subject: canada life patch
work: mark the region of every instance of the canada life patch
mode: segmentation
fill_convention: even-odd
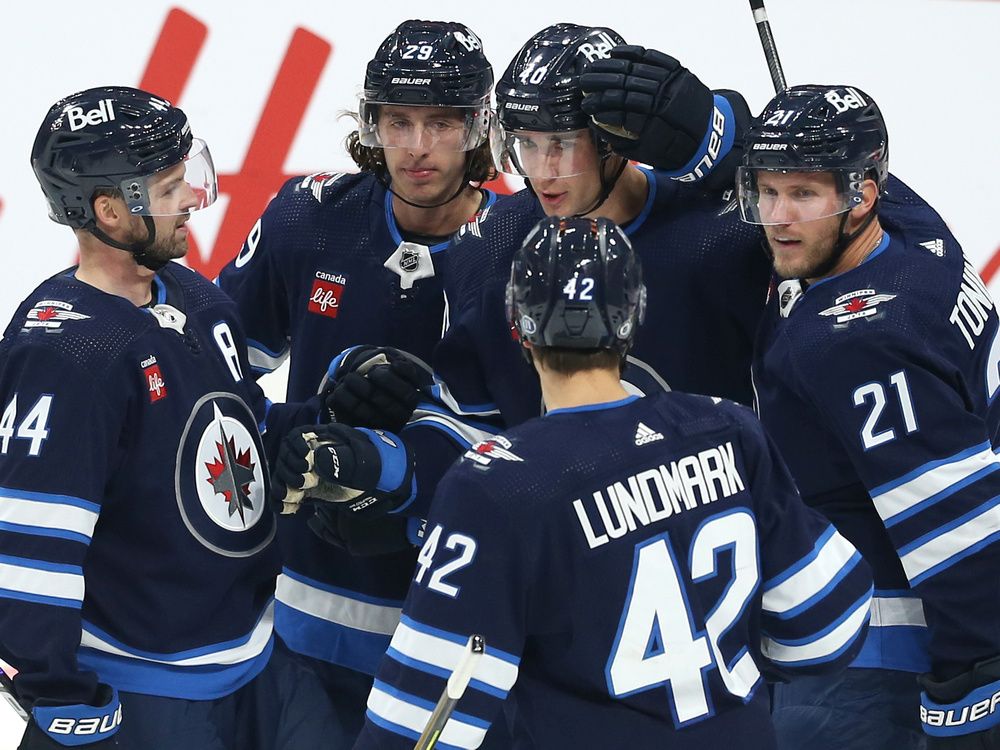
[[[154,403],[166,397],[167,393],[165,382],[162,376],[162,373],[155,357],[151,355],[145,359],[140,363],[147,385],[149,394],[150,402]]]
[[[314,279],[308,303],[308,312],[333,318],[337,318],[342,303],[343,295],[346,284],[346,277],[340,274],[317,270]]]
[[[870,317],[878,313],[878,306],[893,299],[898,295],[890,294],[877,294],[873,288],[856,290],[840,296],[834,300],[834,305],[821,311],[819,315],[828,317],[835,316],[835,322],[840,325],[856,319]]]

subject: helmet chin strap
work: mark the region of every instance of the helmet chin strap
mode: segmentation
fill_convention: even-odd
[[[602,206],[609,197],[628,164],[628,158],[621,157],[621,162],[610,178],[605,175],[605,166],[610,158],[616,154],[609,150],[602,154],[599,170],[601,185],[601,190],[594,204],[585,210],[577,213],[572,216],[577,217],[585,217]]]
[[[114,239],[94,224],[86,229],[105,244],[130,253],[137,264],[156,272],[163,268],[167,264],[167,259],[155,259],[149,256],[148,252],[155,240],[156,232],[155,225],[152,217],[143,214],[142,218],[147,231],[147,239],[131,243],[124,243]]]
[[[818,268],[810,272],[817,278],[826,276],[832,271],[853,241],[864,232],[876,217],[877,199],[871,210],[856,230],[850,233],[844,232],[851,211],[844,211],[838,229],[838,237],[830,257]]]

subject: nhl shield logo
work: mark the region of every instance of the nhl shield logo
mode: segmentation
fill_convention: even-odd
[[[259,435],[251,411],[237,396],[227,393],[212,393],[203,397],[193,409],[182,437],[175,476],[178,506],[186,527],[199,542],[216,553],[230,557],[250,556],[266,546],[273,538],[275,527],[266,503],[266,489],[269,481]]]
[[[420,253],[417,248],[403,246],[400,259],[400,267],[402,271],[409,273],[415,272],[419,269],[420,263]]]

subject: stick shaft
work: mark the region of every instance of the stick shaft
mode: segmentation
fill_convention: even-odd
[[[750,4],[766,61],[776,93],[782,93],[787,87],[786,82],[774,39],[769,23],[763,0],[750,0]]]

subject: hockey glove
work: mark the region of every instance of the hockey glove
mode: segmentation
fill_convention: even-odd
[[[314,514],[307,523],[310,529],[320,538],[330,544],[340,547],[352,555],[361,557],[387,554],[415,549],[407,534],[410,519],[395,515],[371,519],[357,516],[329,503],[316,503]]]
[[[344,511],[361,516],[374,517],[397,509],[415,496],[415,483],[412,460],[404,444],[396,435],[377,430],[357,429],[340,424],[333,423],[325,425],[308,425],[294,429],[283,439],[272,474],[272,499],[281,513],[295,513],[305,499],[338,503]]]
[[[404,352],[389,347],[358,346],[332,364],[333,373],[323,392],[325,420],[359,427],[367,427],[398,432],[409,420],[420,398],[420,387],[432,385],[431,374]]]
[[[67,747],[81,747],[87,750],[102,750],[118,746],[116,735],[122,721],[122,709],[116,690],[106,685],[102,685],[99,699],[104,702],[98,707],[84,704],[62,705],[42,699],[35,702],[18,750],[63,750]]]
[[[609,58],[595,60],[587,65],[579,79],[584,93],[582,108],[599,128],[599,133],[619,155],[668,171],[680,170],[693,161],[713,126],[714,94],[699,79],[675,59],[659,51],[631,45],[614,47]]]
[[[1000,750],[1000,656],[975,664],[971,670],[947,681],[935,681],[931,675],[922,675],[919,679],[923,689],[921,696],[920,717],[924,731],[928,736],[927,750]]]

